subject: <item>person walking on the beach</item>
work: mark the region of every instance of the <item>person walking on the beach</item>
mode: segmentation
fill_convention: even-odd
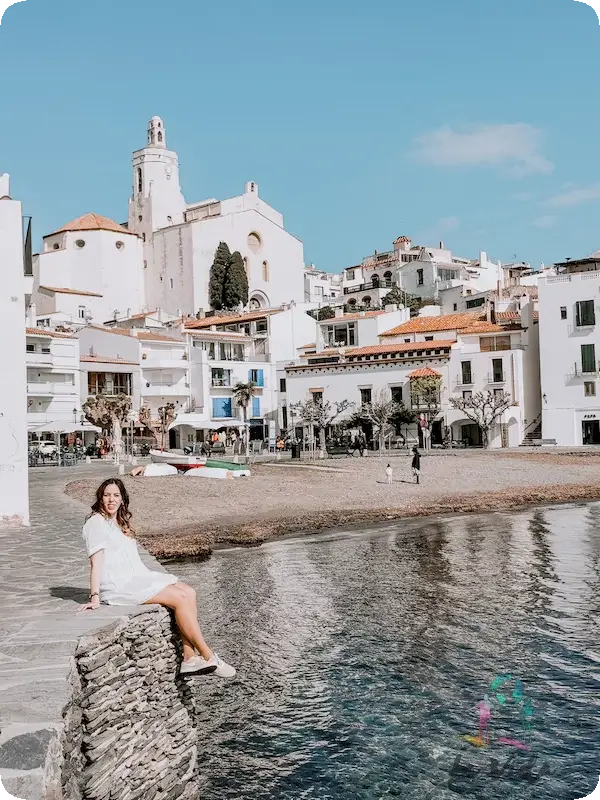
[[[391,466],[392,465],[388,463],[388,464],[385,471],[388,485],[392,485],[393,481],[393,470]]]
[[[419,484],[420,480],[420,469],[421,457],[417,446],[414,446],[412,452],[413,452],[412,465],[412,472],[416,483]]]
[[[197,618],[196,594],[193,588],[179,581],[174,575],[149,570],[143,563],[139,555],[132,527],[128,492],[119,478],[109,478],[98,487],[94,504],[82,532],[91,566],[89,603],[81,607],[81,611],[97,609],[101,602],[116,606],[151,604],[159,604],[173,610],[182,641],[184,660],[180,667],[180,674],[189,676],[213,673],[221,677],[234,677],[237,671],[213,652],[204,640]]]

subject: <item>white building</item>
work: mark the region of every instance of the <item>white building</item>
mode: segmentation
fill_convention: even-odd
[[[316,322],[303,307],[292,304],[280,308],[188,320],[180,327],[189,345],[190,380],[192,397],[190,413],[180,413],[172,426],[172,446],[182,446],[203,437],[202,431],[240,425],[243,418],[242,410],[235,404],[234,385],[252,381],[257,387],[255,396],[247,412],[251,439],[265,439],[269,434],[270,423],[274,423],[276,431],[284,426],[279,412],[280,386],[278,371],[295,355],[296,351],[308,338],[316,339]]]
[[[21,202],[11,199],[9,176],[3,173],[0,177],[0,263],[2,267],[2,289],[0,293],[0,331],[3,347],[2,391],[0,395],[0,524],[11,523],[29,525],[27,425],[27,379],[24,355],[26,348],[24,323],[25,313],[25,295],[31,291],[25,273]]]
[[[81,414],[79,341],[71,335],[29,326],[26,331],[27,405],[27,425],[30,432],[34,431],[45,423],[60,423],[71,424],[80,422]]]
[[[304,268],[304,299],[306,303],[316,304],[318,306],[325,306],[330,305],[334,306],[343,301],[343,297],[342,274],[330,273],[317,269],[312,265]]]
[[[134,311],[140,311],[144,303],[142,241],[137,235],[111,220],[96,214],[86,214],[43,238],[43,251],[34,257],[34,301],[38,315],[82,325],[90,322],[101,323],[116,316],[125,316]]]
[[[148,308],[160,307],[173,314],[195,314],[201,309],[209,309],[208,291],[210,271],[219,242],[226,242],[232,252],[239,251],[244,259],[249,282],[251,307],[269,308],[294,300],[300,302],[304,300],[304,264],[302,243],[284,229],[283,216],[259,197],[258,184],[248,181],[242,195],[224,200],[209,199],[198,203],[186,204],[180,189],[178,157],[175,152],[167,149],[164,123],[156,116],[149,123],[147,145],[133,155],[133,194],[130,200],[128,230],[139,235],[143,243],[143,266],[145,285],[145,302]]]
[[[422,298],[438,301],[440,292],[451,287],[465,287],[465,293],[484,291],[495,288],[500,277],[500,265],[489,260],[485,252],[480,252],[478,259],[468,259],[456,256],[440,242],[438,248],[413,245],[408,237],[400,236],[393,242],[393,250],[374,254],[365,258],[360,265],[349,267],[344,270],[343,286],[344,298],[347,304],[367,308],[380,306],[386,294],[394,287],[398,287],[402,292]]]
[[[598,298],[600,291],[600,250],[587,258],[555,265],[554,275],[548,271],[539,283],[541,388],[542,394],[542,429],[544,441],[562,446],[600,444],[600,401],[598,397],[598,380],[600,373],[600,330],[597,319],[600,309]]]
[[[451,429],[452,439],[480,445],[480,432],[475,424],[449,405],[450,396],[467,397],[478,391],[507,392],[515,402],[502,416],[491,432],[490,447],[518,446],[539,423],[540,410],[539,387],[538,328],[532,307],[528,305],[521,311],[518,320],[489,321],[479,314],[461,314],[446,316],[417,317],[379,334],[379,343],[347,348],[343,340],[323,351],[303,350],[303,357],[286,367],[286,401],[289,407],[310,397],[334,404],[346,400],[353,404],[353,410],[371,401],[380,390],[389,390],[392,398],[419,413],[424,410],[411,390],[411,380],[430,370],[442,377],[440,412],[432,422],[432,443],[442,443],[446,427]],[[357,322],[357,339],[363,341],[370,335],[363,336],[361,328],[370,321],[366,318]]]

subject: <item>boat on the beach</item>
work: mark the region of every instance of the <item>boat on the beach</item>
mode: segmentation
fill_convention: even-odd
[[[187,470],[192,467],[197,467],[204,466],[207,461],[206,456],[196,455],[189,455],[166,450],[165,451],[151,450],[150,453],[151,461],[154,463],[168,464],[179,469]]]

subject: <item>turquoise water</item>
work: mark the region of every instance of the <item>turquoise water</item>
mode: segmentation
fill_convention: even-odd
[[[203,800],[230,798],[244,800],[317,798],[338,800],[487,798],[574,800],[592,792],[600,774],[600,736],[598,730],[600,662],[600,504],[537,509],[523,513],[468,516],[395,524],[382,529],[275,542],[258,549],[218,552],[207,564],[179,565],[174,571],[197,588],[203,628],[218,652],[239,667],[239,677],[233,683],[205,676],[196,683],[202,710],[198,720]],[[462,734],[478,735],[477,704],[487,692],[491,700],[490,745],[481,749],[460,738]],[[497,691],[507,698],[502,705],[490,687],[495,677],[511,675]],[[528,752],[496,741],[503,736],[531,746]],[[533,713],[530,732],[523,727],[527,697]],[[523,698],[515,680],[523,681]]]

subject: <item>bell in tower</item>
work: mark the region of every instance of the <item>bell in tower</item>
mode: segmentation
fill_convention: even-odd
[[[164,126],[162,119],[155,115],[148,123],[148,141],[147,143],[149,147],[159,147],[166,148],[166,138]]]

